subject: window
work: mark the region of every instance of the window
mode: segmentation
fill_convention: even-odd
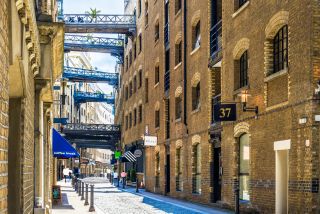
[[[142,86],[142,70],[139,70],[139,75],[138,73],[139,77],[139,84],[138,88],[141,88]]]
[[[240,195],[240,199],[243,200],[250,200],[249,189],[249,167],[250,155],[249,138],[249,134],[244,134],[240,137],[239,142],[239,179]]]
[[[177,65],[182,62],[182,42],[180,41],[179,43],[175,45],[175,65]]]
[[[131,83],[130,81],[129,86],[129,97],[131,97],[133,93],[132,81]]]
[[[273,73],[275,73],[288,67],[288,26],[286,25],[280,29],[274,38],[273,43],[274,52],[273,55]]]
[[[142,49],[142,36],[140,33],[138,39],[139,37],[139,55],[141,53]]]
[[[141,0],[138,0],[138,17],[140,17],[142,12],[142,5]]]
[[[176,169],[176,191],[182,191],[182,175],[181,154],[181,147],[176,149],[176,167],[175,165]]]
[[[148,78],[146,78],[145,81],[145,102],[148,103]]]
[[[145,1],[145,24],[147,27],[148,23],[148,1]]]
[[[181,1],[183,0],[175,0],[175,14],[176,14],[180,11],[182,6],[182,2]]]
[[[132,113],[130,111],[129,116],[129,126],[131,129],[132,125]]]
[[[176,120],[179,119],[181,119],[182,111],[182,100],[181,95],[175,98],[175,110]]]
[[[155,113],[155,128],[159,128],[160,126],[160,110],[156,110]]]
[[[195,193],[200,194],[201,192],[201,147],[199,143],[193,146],[193,156],[192,161],[193,159],[192,172],[192,193]]]
[[[128,86],[126,86],[125,89],[125,99],[128,100]]]
[[[247,86],[248,82],[248,62],[247,51],[245,51],[240,58],[240,88],[246,86]]]
[[[129,55],[129,66],[131,66],[132,62],[132,50],[130,48]]]
[[[128,114],[125,118],[125,125],[127,131],[128,129],[128,121],[129,123],[128,118]]]
[[[239,8],[243,6],[247,1],[248,0],[238,0],[239,2]]]
[[[135,107],[134,112],[134,126],[136,126],[137,122],[137,110]]]
[[[193,49],[195,49],[199,47],[200,47],[201,36],[200,31],[200,21],[198,21],[198,23],[193,27],[193,31],[192,44]]]
[[[159,23],[157,22],[155,26],[155,42],[158,41],[159,37],[160,28],[159,27]]]
[[[142,123],[142,118],[143,114],[142,109],[142,105],[139,105],[139,123]]]
[[[155,167],[156,165],[155,174],[155,179],[156,177],[155,182],[155,187],[160,187],[160,155],[159,151],[156,155],[156,162]]]
[[[195,110],[199,108],[200,106],[200,81],[196,86],[192,88],[192,110]]]
[[[158,84],[160,80],[160,73],[159,66],[156,66],[155,69],[155,84]]]
[[[133,87],[133,92],[135,93],[137,90],[137,78],[138,77],[134,76]]]
[[[133,58],[136,59],[136,42],[134,42],[133,45]]]

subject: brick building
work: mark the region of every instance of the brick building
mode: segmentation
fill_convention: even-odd
[[[51,153],[52,97],[52,87],[54,80],[62,73],[63,57],[63,39],[64,35],[63,24],[55,24],[56,8],[55,1],[42,0],[37,2],[24,0],[3,0],[0,6],[0,27],[1,67],[0,71],[1,105],[0,135],[1,147],[0,157],[1,161],[1,193],[0,213],[48,213],[51,206],[51,187],[53,183],[54,163]]]
[[[219,0],[197,1],[168,0],[164,1],[138,1],[128,1],[136,15],[137,21],[137,32],[135,38],[130,38],[125,51],[125,64],[121,75],[122,83],[117,102],[116,121],[123,126],[123,135],[122,142],[126,145],[136,141],[141,141],[146,125],[150,135],[159,137],[157,147],[145,147],[145,184],[147,190],[180,198],[235,209],[235,190],[239,188],[240,207],[242,211],[250,212],[255,211],[265,213],[311,213],[318,212],[319,178],[318,136],[319,130],[319,61],[318,26],[319,4],[316,0],[298,1],[249,1],[245,0],[225,1]],[[219,102],[236,104],[237,121],[221,122],[213,121],[213,106]],[[133,91],[131,96],[130,81],[134,82],[135,71],[142,70],[142,90]],[[142,103],[142,123],[134,126],[134,108]],[[131,49],[134,56],[136,48],[131,48],[132,41],[139,48],[142,40],[142,52],[131,58]]]

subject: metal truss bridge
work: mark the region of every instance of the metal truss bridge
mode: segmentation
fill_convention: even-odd
[[[80,91],[75,91],[74,94],[74,100],[76,104],[86,103],[87,102],[105,102],[108,104],[114,105],[115,101],[115,97],[113,95],[109,95],[100,93],[84,92]]]
[[[93,16],[89,14],[62,14],[59,16],[65,24],[65,32],[68,33],[108,33],[125,34],[131,36],[135,34],[136,30],[136,21],[134,15],[99,15]]]
[[[75,143],[78,148],[94,148],[109,149],[113,150],[116,148],[116,144],[120,141],[121,135],[121,130],[119,125],[107,124],[80,124],[70,123],[66,124],[63,130],[64,137],[72,143]]]
[[[124,40],[122,39],[113,38],[99,37],[94,37],[90,35],[85,36],[83,35],[66,34],[65,36],[64,47],[65,51],[77,51],[92,52],[109,53],[113,55],[123,55],[124,49]]]
[[[118,85],[119,78],[119,74],[117,73],[110,73],[94,70],[70,67],[64,66],[63,78],[67,78],[69,81],[76,82],[93,82],[108,83],[109,85],[117,87]]]

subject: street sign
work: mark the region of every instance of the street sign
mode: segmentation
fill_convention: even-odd
[[[156,146],[157,144],[157,137],[155,136],[145,136],[144,139],[144,146]]]
[[[213,111],[214,117],[214,121],[218,122],[219,121],[236,121],[236,105],[235,103],[229,104],[231,103],[227,104],[219,103],[214,105],[214,113]]]
[[[142,151],[140,149],[136,149],[134,152],[134,156],[137,158],[141,157],[142,155]]]
[[[68,121],[68,118],[54,118],[53,121],[53,123],[62,123],[60,124],[66,125]]]
[[[121,151],[115,151],[114,155],[115,157],[115,159],[119,159],[121,156]]]

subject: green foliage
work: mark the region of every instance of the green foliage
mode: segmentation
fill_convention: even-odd
[[[131,169],[130,172],[130,178],[131,182],[135,182],[136,180],[136,170],[135,169]]]
[[[97,8],[90,8],[90,11],[86,11],[86,14],[89,14],[93,19],[97,18],[97,15],[102,11],[95,9]]]

